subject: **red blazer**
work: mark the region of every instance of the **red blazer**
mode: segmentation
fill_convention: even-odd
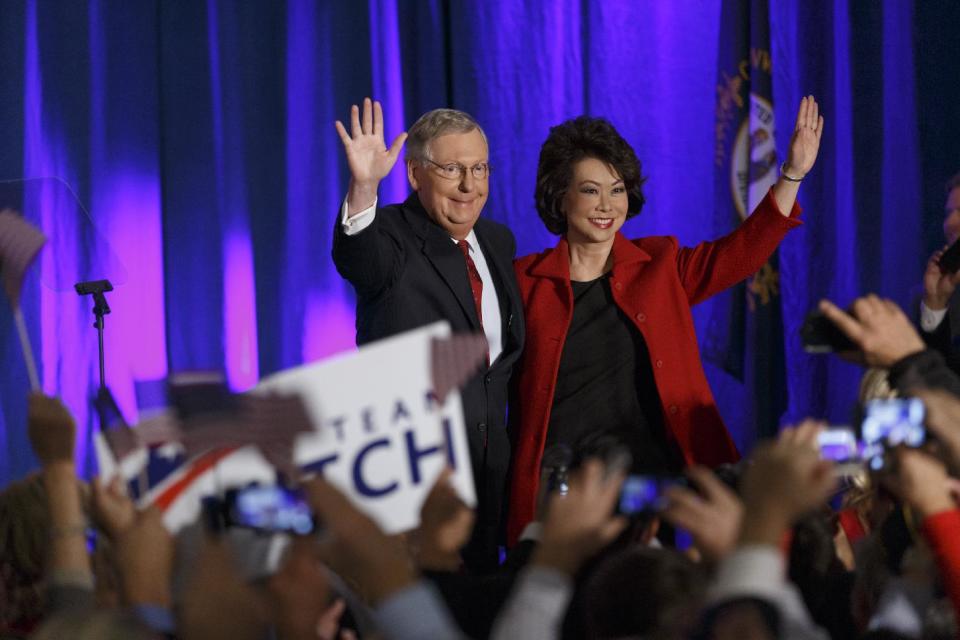
[[[929,516],[923,521],[921,529],[927,540],[937,562],[944,587],[957,615],[960,615],[960,510],[954,509],[949,511],[939,513]]]
[[[789,218],[780,214],[772,193],[768,193],[755,212],[728,236],[690,248],[680,248],[675,237],[648,237],[630,241],[618,232],[614,240],[611,283],[614,300],[642,334],[649,349],[651,365],[662,406],[667,435],[688,462],[713,466],[738,459],[738,452],[723,423],[703,371],[690,307],[757,272],[790,229],[799,225],[800,208],[796,204]],[[517,259],[514,263],[526,317],[526,345],[520,363],[516,406],[511,408],[514,442],[507,541],[513,545],[525,525],[534,519],[540,466],[561,356],[574,309],[570,282],[568,244],[563,238],[554,249]]]

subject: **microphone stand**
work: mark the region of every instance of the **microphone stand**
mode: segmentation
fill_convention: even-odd
[[[98,335],[99,359],[99,390],[106,390],[104,347],[103,335],[104,331],[104,316],[112,312],[106,300],[105,293],[114,290],[109,280],[104,280],[80,282],[75,285],[75,289],[78,295],[92,295],[94,302],[93,313],[95,317],[95,322],[93,326],[97,329]],[[101,416],[101,428],[105,427],[103,423],[103,416]]]

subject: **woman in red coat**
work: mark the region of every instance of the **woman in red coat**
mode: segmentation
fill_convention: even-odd
[[[639,213],[644,202],[640,165],[632,148],[606,120],[583,116],[553,127],[540,153],[536,190],[537,211],[548,229],[562,237],[555,248],[517,260],[515,266],[525,310],[527,337],[518,380],[517,399],[510,416],[515,432],[508,539],[514,543],[525,525],[534,519],[543,449],[558,443],[574,447],[585,438],[605,432],[631,449],[634,473],[670,473],[692,463],[713,465],[734,460],[739,456],[718,412],[702,368],[690,307],[757,272],[789,230],[800,224],[796,197],[800,182],[814,164],[824,123],[812,96],[802,100],[788,155],[777,181],[751,215],[731,235],[690,248],[681,248],[674,237],[625,238],[619,231],[625,220]]]

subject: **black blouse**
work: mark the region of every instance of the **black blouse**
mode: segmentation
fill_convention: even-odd
[[[573,315],[562,353],[545,446],[563,443],[575,450],[582,439],[602,434],[613,436],[628,447],[633,457],[632,472],[645,474],[676,473],[682,466],[666,441],[660,400],[650,363],[649,353],[643,336],[614,302],[608,274],[590,282],[572,282],[574,301]]]

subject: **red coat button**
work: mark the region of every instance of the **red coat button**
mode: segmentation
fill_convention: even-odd
[[[641,313],[637,313],[635,317],[638,322],[645,322],[646,318],[645,314]]]
[[[662,368],[663,364],[663,361],[658,359],[656,362],[656,367],[658,368]]]

